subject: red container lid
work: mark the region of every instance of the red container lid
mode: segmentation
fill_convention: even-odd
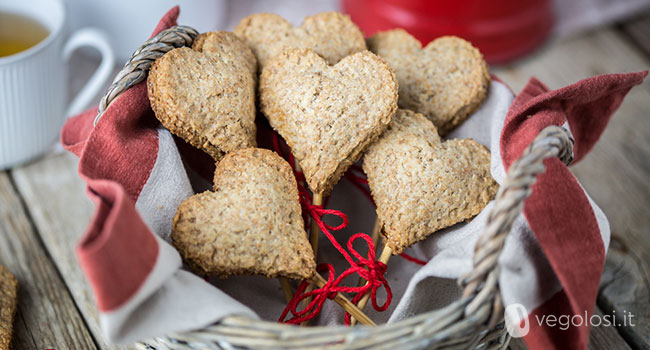
[[[516,0],[459,0],[453,1],[433,0],[342,0],[342,8],[368,37],[376,32],[397,28],[403,28],[421,41],[424,45],[436,38],[445,35],[456,35],[469,41],[479,49],[489,63],[501,63],[511,60],[531,51],[544,41],[548,35],[552,25],[552,5],[550,0],[532,0],[528,1]]]

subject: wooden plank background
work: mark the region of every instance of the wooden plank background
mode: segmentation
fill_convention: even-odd
[[[94,210],[94,204],[85,196],[85,185],[79,178],[76,171],[78,162],[75,156],[66,153],[46,158],[41,161],[13,170],[12,175],[16,186],[22,195],[43,243],[57,268],[65,278],[70,293],[80,311],[87,323],[89,330],[101,349],[123,349],[122,347],[112,346],[103,338],[99,325],[97,313],[91,289],[76,259],[74,252],[77,242],[86,229]]]
[[[0,246],[0,263],[15,275],[19,284],[18,310],[14,325],[14,336],[13,345],[15,349],[96,349],[95,344],[87,329],[86,325],[79,313],[65,283],[61,278],[48,253],[42,249],[42,245],[33,227],[20,199],[6,173],[0,173]]]

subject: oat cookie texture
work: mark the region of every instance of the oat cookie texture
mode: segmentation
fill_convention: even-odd
[[[309,279],[316,267],[314,255],[306,235],[295,178],[288,163],[272,151],[256,148],[249,148],[229,153],[219,162],[214,177],[214,191],[207,191],[193,196],[181,203],[174,218],[171,238],[174,245],[188,264],[197,272],[203,274],[224,276],[244,274],[255,274],[276,277],[280,276],[297,279]]]
[[[242,64],[248,69],[255,79],[257,78],[257,60],[249,47],[233,33],[222,31],[211,32],[203,33],[196,37],[193,42],[192,49],[210,56],[223,62],[228,62],[234,64]]]
[[[367,50],[346,57],[332,66],[311,49],[289,49],[272,59],[263,70],[260,80],[260,96],[261,108],[271,125],[287,142],[303,170],[310,188],[314,192],[327,194],[351,164],[357,161],[370,144],[375,141],[388,125],[397,108],[397,81],[390,67],[379,57]]]
[[[234,34],[226,32],[205,33],[197,38],[193,49],[187,48],[173,49],[155,61],[151,67],[147,81],[148,94],[152,109],[163,126],[195,147],[204,151],[217,161],[226,154],[234,150],[256,146],[255,99],[256,61],[251,51]]]
[[[17,301],[18,284],[16,279],[10,272],[0,265],[0,350],[7,350],[11,349],[11,344],[13,332],[13,322],[17,307]]]
[[[484,146],[470,139],[456,139],[441,141],[433,124],[421,114],[399,109],[388,129],[375,144],[371,146],[364,157],[363,168],[367,176],[372,195],[377,207],[377,214],[382,226],[388,245],[395,254],[399,254],[406,248],[439,230],[472,218],[479,213],[496,194],[497,186],[490,173],[490,153]]]
[[[365,50],[366,46],[363,34],[347,15],[334,12],[326,12],[304,18],[301,27],[295,27],[279,15],[264,13],[254,14],[242,19],[233,32],[237,35],[251,47],[257,58],[261,67],[265,66],[270,59],[282,53],[287,48],[310,48],[326,59],[329,64],[335,64],[344,57]]]
[[[465,120],[471,113],[477,109],[486,97],[490,80],[487,65],[479,51],[468,42],[458,37],[448,36],[438,38],[423,48],[419,41],[400,28],[375,34],[367,40],[368,48],[386,60],[394,70],[399,83],[399,108],[409,109],[424,115],[433,122],[441,136],[444,136]]]

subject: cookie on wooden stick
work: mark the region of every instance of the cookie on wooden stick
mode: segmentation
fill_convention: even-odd
[[[391,69],[382,59],[366,50],[346,57],[334,65],[329,65],[326,60],[310,49],[289,49],[272,59],[264,69],[260,78],[260,99],[262,111],[272,126],[285,140],[298,160],[311,190],[315,193],[327,195],[349,166],[358,160],[371,143],[385,130],[397,108],[397,81]]]
[[[371,146],[364,157],[363,165],[374,200],[377,206],[377,213],[385,243],[379,260],[386,264],[391,255],[401,254],[404,249],[426,238],[437,231],[463,221],[469,220],[479,213],[493,198],[498,186],[490,174],[490,153],[484,146],[470,139],[441,140],[434,125],[420,113],[399,109],[388,129],[375,144]],[[358,305],[361,310],[367,301],[366,297]]]
[[[251,148],[230,152],[217,165],[214,178],[214,191],[207,191],[193,196],[181,203],[174,217],[171,236],[173,244],[190,267],[201,274],[223,276],[246,274],[263,275],[270,278],[279,277],[308,280],[319,286],[324,285],[323,279],[315,271],[316,267],[315,258],[305,233],[296,181],[289,164],[275,153],[266,149]],[[335,300],[367,322],[367,316],[363,315],[344,296],[338,296]]]
[[[460,38],[452,36],[441,37],[429,43],[426,47],[422,48],[421,43],[401,28],[375,34],[367,40],[369,49],[385,59],[394,70],[399,83],[399,106],[422,114],[432,121],[438,130],[439,135],[444,136],[466,119],[471,113],[475,111],[486,97],[490,80],[487,65],[479,51],[468,42]]]
[[[233,152],[222,159],[217,165],[214,177],[214,191],[207,191],[193,196],[181,203],[173,220],[172,242],[192,269],[203,274],[223,276],[246,274],[259,274],[270,278],[283,277],[298,279],[310,279],[316,266],[313,253],[306,238],[295,180],[288,164],[272,151],[254,148],[250,148]]]
[[[262,111],[272,126],[284,139],[291,148],[302,169],[309,187],[314,194],[313,205],[322,205],[323,196],[328,194],[349,166],[356,162],[371,143],[375,141],[388,125],[397,108],[397,81],[391,69],[382,59],[367,50],[345,57],[333,66],[311,49],[289,49],[271,59],[263,69],[260,79],[260,99]],[[316,255],[318,247],[319,230],[314,219],[310,231],[310,242]]]

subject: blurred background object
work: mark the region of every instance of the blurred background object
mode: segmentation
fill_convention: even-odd
[[[66,116],[77,114],[94,102],[94,98],[111,78],[115,64],[113,53],[104,33],[94,28],[80,28],[71,33],[66,30],[68,15],[61,0],[36,0],[24,1],[0,0],[0,169],[8,168],[34,158],[46,151],[57,139]],[[69,94],[69,62],[74,53],[81,48],[93,49],[101,60],[85,73],[76,94]],[[71,96],[76,96],[69,102]]]
[[[217,29],[231,31],[242,18],[252,13],[267,12],[279,14],[295,25],[299,25],[305,16],[326,11],[342,11],[348,13],[367,36],[372,35],[375,31],[403,27],[424,44],[442,35],[458,35],[470,41],[482,51],[489,63],[505,63],[533,51],[549,38],[570,36],[623,19],[650,7],[650,0],[472,0],[450,1],[416,0],[315,0],[311,1],[295,0],[141,0],[137,1],[119,0],[110,1],[94,0],[66,0],[70,11],[70,25],[72,29],[90,25],[99,27],[108,32],[119,62],[125,62],[133,51],[148,37],[158,18],[170,8],[178,4],[181,8],[179,23],[191,25],[201,32]]]
[[[181,8],[179,23],[191,25],[201,32],[216,30],[232,30],[242,18],[253,13],[266,12],[277,13],[295,25],[300,25],[304,17],[326,11],[346,11],[368,37],[378,30],[403,27],[425,44],[439,36],[453,34],[467,39],[480,49],[490,64],[508,64],[529,53],[540,52],[544,42],[560,42],[556,39],[573,37],[623,21],[650,8],[650,0],[491,0],[434,1],[426,0],[316,0],[312,1],[294,0],[140,0],[136,1],[120,0],[109,1],[95,0],[63,0],[67,13],[64,25],[63,36],[85,26],[99,27],[104,31],[117,57],[111,76],[115,74],[136,48],[149,37],[159,17],[178,3]],[[95,70],[101,58],[97,51],[82,49],[82,55],[71,56],[71,79],[61,95],[74,96],[79,92]],[[86,90],[85,95],[95,91],[95,96],[86,96],[81,100],[97,102],[108,86],[108,81],[99,89]],[[24,6],[36,6],[38,2],[29,1]],[[647,36],[647,32],[642,29],[634,33]],[[61,106],[66,104],[65,98],[58,102]],[[86,107],[78,103],[74,109]],[[47,143],[54,141],[54,137],[48,137]]]
[[[228,0],[111,0],[65,0],[70,14],[69,26],[73,29],[88,26],[99,27],[108,33],[113,48],[120,64],[126,62],[131,55],[150,35],[158,20],[173,6],[178,5],[182,8],[178,23],[191,25],[200,32],[210,31],[222,27],[228,15]]]
[[[342,0],[342,8],[363,31],[368,37],[375,32],[401,27],[407,30],[425,44],[442,35],[456,35],[467,39],[480,49],[489,63],[504,63],[517,58],[535,49],[551,35],[559,37],[571,35],[622,19],[650,6],[650,0],[532,0],[528,1],[510,0],[473,0],[451,1],[403,0]]]
[[[491,63],[508,61],[532,50],[546,39],[551,29],[553,21],[552,4],[551,0],[532,0],[528,1],[512,0],[490,0],[437,1],[415,0],[342,0],[343,10],[350,15],[353,21],[369,36],[376,32],[396,28],[403,28],[425,44],[441,36],[448,35],[457,35],[469,41],[480,49],[487,61]]]
[[[416,37],[425,45],[430,41],[442,35],[458,35],[470,41],[482,51],[489,63],[506,63],[532,51],[549,38],[570,36],[624,19],[650,7],[650,0],[489,0],[434,1],[430,0],[322,0],[311,1],[289,0],[231,0],[228,4],[228,20],[224,28],[230,30],[246,15],[259,12],[277,13],[296,25],[301,23],[304,16],[325,11],[342,11],[347,13],[368,37],[376,31],[402,27]]]

